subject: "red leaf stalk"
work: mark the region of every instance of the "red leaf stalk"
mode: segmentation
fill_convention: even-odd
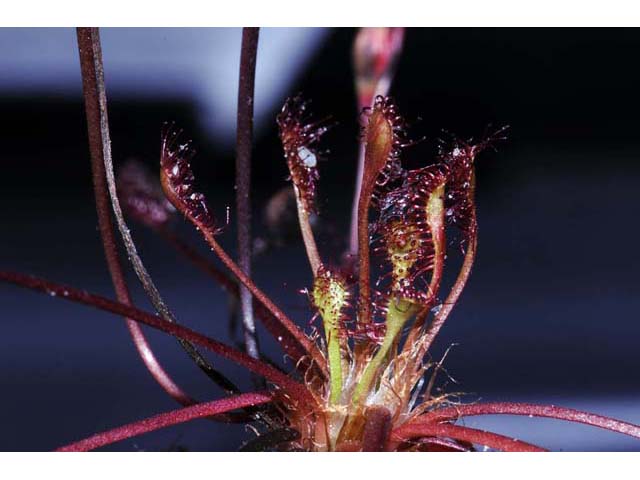
[[[270,365],[255,359],[242,352],[181,325],[169,322],[159,317],[130,306],[90,293],[35,277],[13,272],[0,271],[0,280],[45,293],[71,301],[91,306],[123,316],[169,334],[175,337],[189,341],[199,345],[222,357],[234,362],[263,377],[283,389],[285,394],[297,403],[306,402],[310,409],[314,401],[304,385],[300,384]]]
[[[87,438],[59,448],[55,451],[64,452],[82,452],[96,449],[123,440],[167,427],[187,422],[196,419],[224,413],[239,409],[267,403],[272,400],[272,395],[268,393],[257,392],[255,393],[248,393],[200,404],[195,405],[161,414],[107,431],[99,433]]]
[[[110,139],[101,134],[109,123],[105,112],[101,116],[101,102],[106,101],[98,88],[105,86],[99,77],[103,77],[102,64],[94,55],[96,50],[100,52],[99,32],[97,28],[78,28],[77,35],[80,57],[91,161],[93,183],[99,229],[108,268],[118,300],[125,305],[132,305],[130,296],[117,249],[115,233],[110,213],[110,203],[104,163],[104,154],[110,155]],[[143,362],[155,380],[170,396],[183,405],[191,405],[193,401],[172,379],[159,363],[138,323],[130,319],[126,319],[127,326],[137,350]]]
[[[640,439],[640,426],[603,416],[577,410],[551,405],[540,405],[523,403],[497,402],[491,403],[455,406],[439,409],[416,418],[412,423],[420,424],[456,420],[463,417],[482,415],[517,415],[550,418],[584,424],[631,436]]]
[[[411,423],[400,427],[393,431],[391,439],[394,445],[398,442],[406,442],[412,439],[424,437],[447,437],[456,440],[478,444],[506,452],[542,452],[547,451],[542,448],[522,441],[497,434],[471,428],[448,424],[419,424]]]

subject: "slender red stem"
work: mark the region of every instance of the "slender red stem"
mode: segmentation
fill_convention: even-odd
[[[314,362],[314,368],[326,377],[327,368],[325,360],[317,345],[310,339],[289,319],[287,315],[272,302],[241,269],[222,248],[215,238],[220,231],[211,215],[204,195],[194,190],[193,185],[194,178],[189,161],[191,157],[190,151],[186,153],[174,149],[175,134],[168,132],[163,136],[162,144],[161,167],[161,183],[166,197],[203,235],[205,240],[217,256],[232,273],[273,316],[287,334],[276,337],[279,342],[288,341],[293,339],[308,356],[308,360]]]
[[[259,33],[259,28],[244,27],[242,31],[242,37],[237,112],[236,174],[237,235],[238,239],[238,265],[245,275],[251,277],[251,210],[250,206],[251,170],[251,157],[253,142],[254,95],[256,62]],[[247,287],[241,285],[240,290],[241,307],[244,335],[245,351],[254,358],[259,358],[259,349],[256,334],[252,297],[251,293]]]
[[[427,299],[425,303],[425,307],[417,314],[408,334],[403,349],[403,354],[411,350],[414,346],[420,335],[423,330],[425,322],[438,295],[442,278],[446,256],[446,240],[444,222],[442,222],[441,228],[431,229],[430,233],[434,247],[434,254],[431,278],[428,286]],[[437,333],[431,330],[427,333],[433,337],[428,340],[427,350],[431,344]],[[440,329],[444,321],[443,320],[437,328]],[[418,357],[416,361],[422,361],[422,357]],[[433,324],[432,329],[436,328]],[[424,348],[422,351],[427,352]]]
[[[468,405],[463,405],[439,409],[416,418],[412,423],[420,424],[454,420],[464,417],[482,415],[495,415],[499,414],[544,417],[584,424],[631,436],[640,439],[640,426],[603,416],[577,410],[550,405],[541,405],[522,403],[497,402],[491,403]]]
[[[472,235],[468,242],[467,249],[461,269],[455,282],[445,301],[425,332],[421,339],[421,353],[416,357],[421,358],[423,353],[428,351],[435,339],[460,297],[470,276],[476,254],[477,246],[477,229],[474,228]]]
[[[166,228],[162,228],[157,230],[172,246],[192,262],[197,267],[209,275],[227,292],[239,299],[239,287],[237,283],[224,272],[217,268],[211,261],[185,242],[174,233]],[[304,359],[308,354],[300,345],[297,339],[292,336],[288,330],[282,326],[269,310],[264,307],[258,300],[254,298],[253,303],[254,311],[257,317],[263,324],[274,338],[278,339],[279,343],[287,355],[290,356],[295,364]]]
[[[426,437],[446,437],[461,441],[469,442],[486,446],[498,450],[509,452],[542,452],[547,451],[540,447],[515,439],[494,433],[471,428],[448,424],[417,423],[408,423],[396,429],[392,432],[392,443],[405,442],[413,438]]]
[[[358,324],[363,325],[371,323],[371,307],[370,276],[369,209],[373,190],[371,185],[364,184],[361,189],[358,204],[358,265],[359,285]]]
[[[226,292],[239,298],[239,288],[237,283],[230,276],[215,265],[209,258],[201,253],[173,231],[163,226],[154,230],[175,249],[178,253],[182,255],[196,267],[208,275]]]
[[[197,344],[249,370],[262,376],[269,381],[280,387],[296,402],[305,402],[310,408],[314,401],[304,385],[300,384],[270,365],[255,359],[242,352],[178,324],[172,323],[151,314],[130,306],[90,293],[35,277],[14,272],[0,271],[0,281],[4,281],[59,297],[67,300],[88,305],[126,317],[171,335]]]
[[[94,47],[96,41],[99,49],[98,28],[79,28],[77,32],[87,121],[93,183],[99,229],[108,268],[118,301],[126,305],[132,305],[130,296],[118,253],[114,229],[110,214],[110,203],[104,163],[104,154],[105,148],[110,152],[109,140],[102,137],[103,123],[109,121],[101,115],[99,88],[100,83],[98,78],[102,73],[102,64],[94,56]],[[136,348],[143,362],[155,380],[170,396],[183,405],[191,405],[194,400],[180,388],[165,371],[156,358],[139,324],[131,319],[126,319],[126,323]]]
[[[78,38],[82,68],[83,82],[91,83],[96,88],[84,90],[86,104],[94,105],[98,123],[88,122],[89,130],[94,130],[93,135],[101,140],[101,156],[108,194],[115,219],[131,264],[154,308],[165,320],[176,323],[176,318],[162,298],[151,277],[142,261],[125,220],[118,198],[111,151],[111,144],[108,120],[107,102],[99,31],[98,28],[78,29]],[[182,347],[194,362],[211,380],[222,388],[228,393],[237,393],[237,388],[210,364],[206,360],[194,346],[183,340],[178,340]]]
[[[209,229],[205,228],[200,228],[207,242],[216,254],[225,265],[252,294],[273,316],[288,333],[310,357],[314,364],[326,378],[327,370],[326,361],[317,347],[288,317],[284,312],[271,301],[267,295],[265,295],[228,255],[216,240],[213,232]],[[197,225],[197,219],[191,218],[190,219]],[[284,338],[278,338],[280,342]]]
[[[214,279],[219,286],[226,292],[236,299],[239,298],[239,288],[237,283],[210,261],[210,259],[201,254],[186,242],[178,235],[164,225],[154,228],[155,231],[181,254],[185,256],[192,264]],[[270,313],[261,305],[254,301],[254,309],[260,319],[265,316],[270,317]],[[263,412],[258,412],[253,414],[254,418],[266,420],[268,415]]]
[[[255,393],[248,393],[200,404],[195,405],[161,414],[136,422],[125,425],[114,429],[99,433],[87,438],[59,448],[55,451],[66,452],[77,452],[93,450],[123,440],[170,426],[196,419],[224,413],[242,408],[250,407],[266,403],[272,400],[272,395],[267,392],[257,392]]]

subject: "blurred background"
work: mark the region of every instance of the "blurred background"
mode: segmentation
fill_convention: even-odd
[[[410,123],[412,137],[427,139],[404,153],[412,164],[430,164],[443,129],[464,138],[482,135],[489,126],[510,125],[509,138],[478,160],[479,253],[471,281],[438,341],[433,356],[438,359],[450,345],[443,388],[469,394],[468,399],[541,402],[583,409],[640,424],[640,358],[638,218],[640,213],[638,124],[640,71],[634,60],[640,47],[639,30],[575,29],[409,29],[391,92]],[[4,172],[0,180],[0,268],[32,273],[113,297],[97,230],[74,29],[0,29],[0,152]],[[0,426],[0,450],[48,450],[96,432],[176,407],[140,364],[122,319],[7,285],[0,285]],[[175,121],[193,139],[198,153],[193,165],[199,183],[221,217],[234,202],[233,152],[240,29],[144,29],[101,30],[115,165],[133,157],[157,169],[160,129],[164,121]],[[271,245],[275,243],[262,218],[266,203],[286,182],[287,173],[273,120],[286,96],[299,92],[311,99],[314,113],[337,122],[322,144],[332,151],[320,165],[320,249],[336,262],[345,247],[358,144],[358,120],[351,62],[352,29],[262,29],[257,70],[253,205],[255,234]],[[131,224],[138,247],[159,288],[182,323],[230,343],[226,296],[215,284],[142,226]],[[490,428],[556,450],[640,450],[640,444],[631,438],[556,421],[505,417],[469,418],[466,425]],[[291,242],[255,259],[255,281],[304,327],[313,315],[301,290],[311,284],[303,249],[295,233]],[[201,420],[115,444],[111,450],[233,450],[253,434],[241,426],[220,425]],[[170,338],[149,330],[148,335],[164,366],[186,390],[203,399],[220,395]],[[250,387],[249,375],[236,366],[221,361],[220,367],[242,386]],[[176,227],[206,254],[207,249],[188,225]],[[276,347],[261,330],[262,345],[272,358],[282,360]],[[233,221],[221,239],[232,253],[235,247]],[[150,308],[130,271],[137,305]]]

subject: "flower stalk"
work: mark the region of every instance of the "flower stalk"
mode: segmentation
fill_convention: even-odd
[[[251,276],[251,201],[250,197],[251,183],[251,158],[253,143],[253,126],[255,75],[259,33],[259,28],[244,27],[242,33],[237,112],[236,176],[236,190],[238,257],[238,264],[244,275]],[[243,284],[240,288],[240,300],[245,349],[248,354],[256,359],[260,356],[254,317],[252,297],[251,292]]]
[[[104,77],[98,28],[77,28],[77,34],[88,132],[93,183],[99,229],[108,268],[118,300],[125,305],[132,305],[131,299],[117,249],[117,243],[110,213],[111,207],[105,165],[105,160],[111,156],[111,152],[106,105],[106,95],[104,89]],[[140,326],[134,320],[126,319],[127,325],[137,350],[143,362],[156,381],[170,396],[183,405],[193,404],[191,397],[182,390],[166,372],[155,356]]]

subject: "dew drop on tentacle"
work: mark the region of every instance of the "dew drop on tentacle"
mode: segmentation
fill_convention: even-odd
[[[319,141],[328,128],[323,122],[311,122],[306,112],[308,104],[299,96],[287,99],[277,119],[279,134],[290,174],[289,178],[296,187],[305,210],[310,213],[317,213],[315,204],[316,184],[319,177],[317,166],[320,154],[316,147]]]

